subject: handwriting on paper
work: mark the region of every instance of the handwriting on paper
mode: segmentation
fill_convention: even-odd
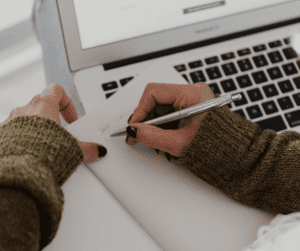
[[[127,123],[127,122],[133,111],[131,108],[130,110],[124,111],[116,115],[114,119],[113,117],[111,120],[104,122],[106,123],[101,123],[98,127],[99,132],[100,130],[101,135],[105,140],[106,145],[107,144],[111,134],[115,133],[114,132],[123,128],[126,127]]]

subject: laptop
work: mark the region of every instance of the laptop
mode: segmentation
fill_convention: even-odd
[[[299,57],[300,11],[300,1],[283,0],[247,1],[154,1],[108,1],[103,5],[101,1],[57,0],[68,59],[69,67],[75,75],[75,85],[86,113],[85,120],[79,120],[68,126],[71,134],[81,136],[87,141],[101,138],[96,132],[95,118],[99,107],[108,108],[105,104],[114,96],[122,102],[116,93],[132,89],[129,84],[147,69],[163,61],[167,61],[175,74],[188,84],[205,81],[216,94],[242,94],[243,99],[228,106],[231,110],[258,124],[263,130],[269,128],[281,132],[296,129],[299,121],[297,107],[300,71]],[[148,226],[147,233],[166,246],[185,245],[190,240],[190,246],[198,241],[207,246],[218,245],[222,248],[204,250],[221,250],[225,245],[223,240],[227,238],[227,243],[241,241],[236,236],[250,233],[253,229],[249,227],[248,232],[238,233],[237,223],[243,222],[242,228],[246,228],[249,221],[258,227],[260,222],[253,212],[249,214],[250,209],[241,214],[237,211],[232,210],[232,217],[212,218],[218,210],[222,212],[222,203],[215,207],[215,212],[208,210],[213,197],[221,200],[216,196],[206,196],[205,189],[201,192],[202,200],[190,200],[189,216],[181,214],[189,204],[179,203],[172,190],[153,185],[149,177],[142,179],[137,175],[147,175],[141,172],[128,171],[132,164],[125,168],[107,163],[110,159],[104,158],[101,167],[90,168],[111,194],[135,213],[135,219]],[[69,207],[90,216],[80,221],[72,221],[75,215],[71,209],[68,212],[69,217],[63,217],[64,230],[59,240],[66,246],[66,233],[70,233],[70,226],[74,230],[68,237],[69,243],[75,243],[74,236],[82,236],[76,239],[76,243],[90,243],[99,245],[104,235],[101,230],[117,240],[116,235],[109,231],[111,224],[98,224],[105,216],[110,220],[109,212],[114,212],[112,202],[107,207],[107,215],[95,213],[102,207],[104,198],[99,192],[89,205],[78,202],[78,197],[75,193],[74,200],[68,199]],[[171,193],[168,199],[169,206],[164,206],[165,214],[160,214],[157,208],[167,200],[154,203],[156,198],[161,199],[155,189]],[[172,216],[167,209],[172,205],[176,205],[172,213],[182,215],[177,222],[178,226],[164,224],[167,219],[161,220],[166,214],[168,219]],[[203,220],[205,215],[207,224],[189,231],[194,222]],[[137,239],[146,243],[146,236],[135,226]],[[186,222],[190,227],[182,227],[184,219],[189,219],[191,214],[198,217]],[[99,218],[93,226],[95,231],[91,231],[91,219],[95,214]],[[81,176],[81,173],[71,178],[73,186]],[[120,223],[115,224],[127,230],[128,221]],[[151,224],[151,220],[161,224],[160,231]],[[139,184],[140,189],[133,188],[136,183],[126,184],[132,179]],[[202,208],[207,214],[198,216],[197,208]],[[176,248],[165,248],[165,250],[185,250],[185,248],[177,246]],[[74,193],[71,189],[66,189],[66,195]],[[185,228],[184,234],[173,234]],[[248,235],[248,242],[257,236]],[[213,235],[209,234],[215,229],[220,230]],[[227,235],[222,235],[225,224]],[[172,240],[173,236],[180,236],[176,241]],[[189,196],[181,199],[181,201],[189,200]],[[94,187],[99,186],[94,178]],[[148,159],[142,163],[152,163]],[[197,250],[197,246],[187,250]],[[149,159],[148,152],[143,156]],[[127,192],[119,191],[125,187]],[[170,75],[170,81],[176,77]],[[90,232],[94,233],[93,237],[89,236]],[[83,126],[88,133],[82,131]],[[87,208],[93,212],[82,210]],[[183,172],[187,170],[175,169]],[[103,121],[109,120],[107,116]],[[122,179],[116,180],[121,175]],[[84,239],[81,233],[85,233]],[[203,203],[207,199],[208,203]]]
[[[300,123],[300,73],[300,1],[290,0],[254,0],[250,1],[232,0],[200,0],[170,1],[166,0],[136,1],[57,0],[70,71],[75,73],[74,82],[86,114],[105,102],[113,95],[128,86],[132,80],[149,67],[163,60],[167,60],[185,80],[190,84],[205,82],[217,95],[242,93],[242,99],[228,105],[231,110],[258,124],[262,130],[272,129],[278,132],[295,129]]]

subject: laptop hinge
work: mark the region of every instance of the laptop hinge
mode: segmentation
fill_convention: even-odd
[[[245,31],[234,33],[211,39],[205,40],[200,42],[196,42],[160,51],[139,56],[125,59],[105,64],[102,65],[105,71],[137,63],[153,59],[170,55],[185,51],[202,47],[230,40],[235,39],[257,33],[266,31],[293,24],[300,22],[300,18],[295,18],[297,19],[292,19],[287,21],[281,22],[257,28],[250,29]]]

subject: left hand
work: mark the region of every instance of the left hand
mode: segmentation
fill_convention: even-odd
[[[0,124],[0,128],[1,127],[6,124],[10,121],[17,117],[22,116],[31,116],[36,115],[54,120],[61,125],[60,121],[59,112],[60,112],[65,121],[70,124],[77,120],[78,116],[74,105],[72,101],[65,91],[60,85],[56,84],[52,84],[44,89],[42,93],[35,96],[32,99],[27,105],[20,107],[16,108],[12,110],[7,120]],[[98,151],[97,146],[100,145],[96,143],[84,142],[77,140],[83,150],[84,156],[84,161],[93,162],[98,160]]]

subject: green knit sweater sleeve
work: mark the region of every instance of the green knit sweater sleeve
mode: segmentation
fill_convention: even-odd
[[[63,184],[77,168],[84,159],[83,152],[77,140],[64,128],[54,121],[44,117],[34,116],[22,116],[14,119],[4,126],[0,127],[0,222],[1,226],[0,231],[0,250],[41,250],[52,241],[57,232],[62,213],[64,201],[64,197],[61,188]]]
[[[171,156],[170,162],[178,163],[187,168],[195,175],[218,189],[232,199],[242,204],[276,214],[280,213],[287,214],[300,210],[300,134],[292,131],[286,131],[278,134],[273,130],[269,129],[262,131],[257,124],[252,122],[229,110],[228,106],[226,106],[210,111],[202,121],[197,133],[189,145],[185,147],[179,157]]]

